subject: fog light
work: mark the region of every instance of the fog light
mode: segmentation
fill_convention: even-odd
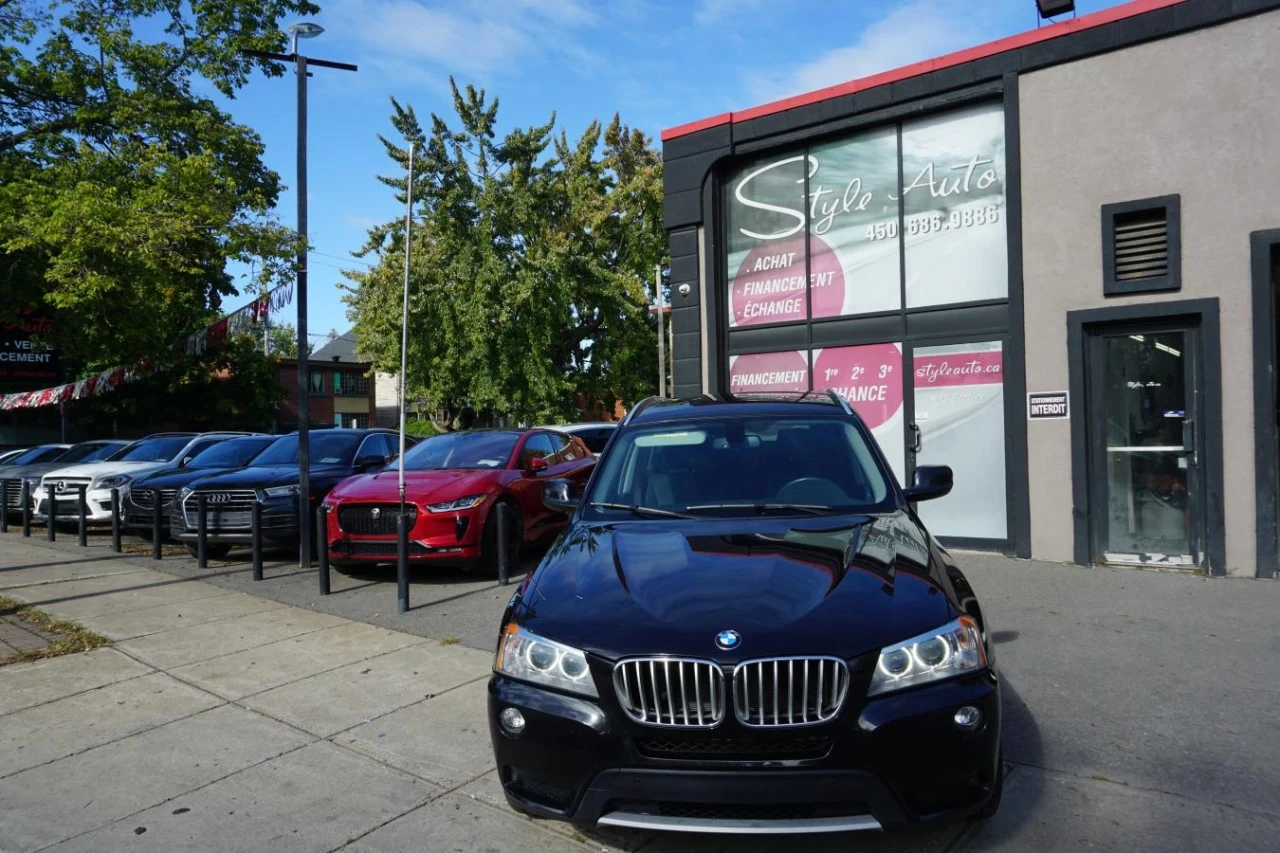
[[[525,727],[526,722],[520,711],[515,708],[510,707],[503,709],[500,713],[500,722],[505,731],[512,735],[519,735]]]
[[[972,730],[977,728],[982,722],[982,712],[977,707],[971,706],[963,706],[956,711],[953,719],[956,725],[963,729]]]

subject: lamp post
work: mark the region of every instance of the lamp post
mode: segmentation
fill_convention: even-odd
[[[309,497],[309,380],[307,314],[307,240],[308,232],[307,209],[307,82],[309,65],[352,71],[358,71],[357,65],[310,58],[298,53],[297,44],[299,39],[315,38],[324,32],[321,26],[308,22],[300,22],[289,27],[287,31],[291,37],[291,51],[289,55],[245,50],[243,55],[294,64],[297,82],[297,234],[301,238],[297,266],[298,399],[299,485],[299,563],[303,569],[310,567],[312,536]]]

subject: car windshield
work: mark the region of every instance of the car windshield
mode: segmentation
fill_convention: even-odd
[[[278,439],[271,437],[231,439],[220,442],[205,449],[192,458],[187,467],[194,468],[227,468],[244,466],[265,449]]]
[[[30,449],[8,461],[6,465],[17,465],[34,464],[53,461],[64,458],[67,452],[66,448],[60,447],[43,446]]]
[[[167,462],[172,460],[191,442],[192,436],[174,436],[143,439],[131,445],[118,455],[112,457],[112,461],[147,462]]]
[[[92,442],[87,442],[74,446],[62,456],[58,457],[59,462],[85,462],[100,461],[110,456],[121,449],[120,445],[110,443]]]
[[[347,466],[351,465],[356,449],[365,436],[361,434],[345,433],[328,433],[312,430],[309,434],[309,456],[311,465],[330,465]],[[260,466],[298,464],[298,435],[292,434],[278,439],[253,460],[255,465]]]
[[[676,514],[695,516],[736,516],[766,514],[818,514],[889,509],[890,483],[871,446],[854,424],[833,417],[714,418],[633,428],[616,435],[587,500],[593,512],[612,517],[622,512],[645,517],[664,517]]]
[[[404,460],[405,470],[495,468],[505,468],[520,436],[517,432],[476,431],[444,434],[426,438],[405,453]],[[393,464],[389,470],[397,470],[397,465]]]

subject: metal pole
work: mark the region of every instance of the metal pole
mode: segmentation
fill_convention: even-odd
[[[116,553],[121,553],[122,549],[121,542],[121,529],[119,513],[120,511],[120,492],[118,486],[111,489],[110,496],[111,503],[112,539],[112,550]],[[158,490],[157,491],[157,500],[159,499]]]
[[[661,286],[661,265],[655,265],[655,299],[658,328],[659,397],[666,397],[666,371],[664,321],[662,309],[663,305]]]
[[[80,484],[77,488],[78,510],[78,543],[80,547],[87,547],[87,484]]]
[[[252,542],[252,580],[259,581],[263,579],[262,526],[262,505],[260,501],[255,500],[252,505],[251,518]]]
[[[308,237],[307,204],[307,58],[296,53],[296,40],[294,56],[297,81],[297,231],[301,242],[297,263],[298,396],[299,532],[299,563],[302,568],[309,568],[311,561],[311,517],[309,505],[309,363],[307,321],[308,304],[307,291],[307,241]]]
[[[197,568],[203,569],[207,568],[207,495],[203,493],[197,493]],[[157,504],[160,501],[157,496]]]
[[[497,543],[498,565],[498,581],[500,585],[507,585],[509,577],[509,559],[510,555],[509,542],[509,517],[508,506],[500,501],[495,507],[497,514]]]
[[[667,323],[667,343],[669,356],[672,367],[670,374],[669,387],[669,392],[671,397],[675,398],[674,367],[674,322]]]
[[[0,532],[8,532],[9,494],[9,481],[5,479],[0,481]]]
[[[54,487],[52,483],[47,488],[48,499],[47,516],[47,541],[52,542],[56,540],[56,504],[54,494]]]
[[[327,521],[328,513],[323,504],[318,510],[317,531],[316,529],[319,582],[319,591],[321,595],[330,595],[330,566],[327,539]]]
[[[152,558],[157,561],[162,559],[161,513],[161,501],[159,497],[159,490],[157,489],[155,498],[153,502],[152,519]],[[180,504],[179,511],[183,510]]]
[[[22,533],[23,537],[30,537],[31,519],[31,501],[30,486],[29,482],[24,479],[22,483],[21,491],[20,495],[22,504]]]
[[[399,512],[397,518],[397,613],[405,613],[410,608],[408,565],[408,530],[407,519],[404,512]]]
[[[413,173],[415,144],[411,141],[408,156],[408,174],[406,188],[406,209],[404,243],[404,278],[402,304],[401,368],[399,380],[399,448],[397,470],[399,505],[397,519],[397,606],[399,614],[409,610],[409,586],[407,541],[406,494],[404,457],[406,445],[406,393],[408,318],[413,197]]]

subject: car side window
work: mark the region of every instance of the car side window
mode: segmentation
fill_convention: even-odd
[[[572,460],[577,457],[572,443],[568,436],[558,433],[547,433],[552,445],[554,451],[552,457],[548,460],[552,465],[561,464]]]
[[[372,456],[387,457],[385,442],[380,434],[374,434],[366,438],[362,443],[356,454],[356,459],[363,459]]]
[[[203,441],[192,443],[177,461],[183,463],[189,461],[202,451],[219,442],[217,438]]]
[[[522,467],[526,466],[530,460],[537,458],[551,461],[548,457],[554,456],[555,451],[548,433],[539,432],[532,435],[528,438],[523,446],[520,454],[519,463]]]

